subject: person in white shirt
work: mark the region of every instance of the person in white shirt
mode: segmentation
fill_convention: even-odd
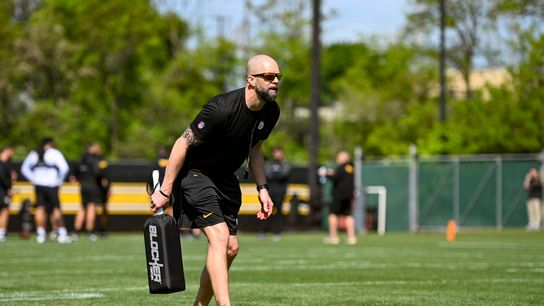
[[[59,188],[63,183],[69,171],[69,165],[61,152],[54,147],[54,142],[53,138],[47,137],[41,141],[37,150],[30,152],[24,161],[21,167],[21,173],[35,186],[36,205],[35,220],[37,231],[37,243],[44,243],[46,240],[46,218],[49,215],[53,228],[57,230],[58,235],[57,239],[59,243],[70,243],[71,239],[68,234],[64,224],[62,213],[60,209]]]

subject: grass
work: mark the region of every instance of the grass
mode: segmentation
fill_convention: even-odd
[[[230,273],[231,298],[234,305],[542,305],[544,301],[544,233],[527,233],[520,230],[510,230],[502,232],[481,232],[459,233],[455,242],[447,242],[443,234],[423,234],[389,233],[381,237],[374,234],[360,236],[358,246],[330,246],[322,244],[323,233],[307,233],[285,234],[282,241],[259,240],[251,233],[240,234],[241,249]],[[0,244],[0,305],[191,305],[197,290],[198,278],[203,265],[206,246],[205,238],[183,242],[185,274],[188,288],[186,292],[167,295],[149,295],[147,289],[147,279],[142,233],[115,234],[93,243],[84,239],[69,245],[60,245],[54,242],[38,245],[34,240],[22,241],[13,233],[6,242]]]

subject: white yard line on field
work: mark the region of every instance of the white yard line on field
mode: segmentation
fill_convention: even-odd
[[[458,279],[414,280],[393,280],[371,281],[350,281],[328,282],[266,282],[268,286],[291,287],[296,287],[300,288],[309,287],[311,288],[322,287],[328,288],[332,286],[385,286],[383,285],[396,286],[427,285],[446,284],[455,284],[478,283],[484,284],[495,283],[511,283],[544,284],[544,279],[524,278],[484,278],[480,279]],[[72,300],[95,299],[105,297],[104,293],[111,292],[125,292],[129,291],[134,292],[148,292],[147,286],[135,286],[137,287],[99,288],[90,288],[73,291],[68,289],[52,291],[28,291],[9,293],[0,293],[0,303],[7,302],[28,302],[60,300]],[[232,282],[231,287],[254,287],[256,282]],[[196,283],[187,287],[196,291],[197,285]]]
[[[41,301],[64,300],[75,300],[90,299],[101,298],[105,296],[100,293],[83,293],[79,292],[59,293],[35,292],[17,292],[15,293],[6,293],[0,294],[0,302],[11,302],[34,301]]]
[[[536,244],[521,243],[507,242],[483,242],[485,241],[474,242],[462,241],[464,242],[456,241],[450,242],[442,241],[437,243],[439,247],[456,248],[467,248],[490,249],[515,249],[513,250],[521,249],[528,250],[526,249],[535,250],[544,250],[544,246]]]
[[[141,256],[110,255],[89,255],[69,257],[64,257],[60,258],[56,257],[51,257],[33,258],[35,257],[25,258],[20,256],[9,258],[3,258],[1,263],[8,264],[24,264],[29,263],[33,264],[38,263],[56,263],[60,262],[67,263],[76,263],[99,262],[122,262],[144,260],[143,252]]]
[[[268,282],[266,284],[271,286],[278,285],[276,286],[297,287],[312,287],[312,288],[321,286],[325,287],[336,286],[358,286],[391,285],[425,285],[448,284],[482,283],[544,283],[544,279],[520,278],[513,279],[505,278],[489,278],[487,279],[460,280],[450,279],[424,280],[395,280],[373,281],[355,281],[323,282],[297,282],[293,283],[287,282],[276,283]],[[233,282],[230,286],[237,287],[255,287],[255,282]]]
[[[311,263],[308,261],[280,260],[280,261],[265,265],[262,264],[253,266],[243,266],[235,265],[230,269],[233,271],[277,271],[286,270],[290,271],[295,270],[361,270],[384,269],[423,269],[454,270],[461,270],[478,271],[492,269],[513,269],[520,268],[528,272],[540,272],[544,267],[544,263],[536,262],[514,263],[478,262],[466,263],[444,262],[414,262],[392,263],[355,262],[349,261],[339,261],[327,264]]]
[[[98,288],[84,288],[74,291],[69,289],[48,291],[44,290],[40,291],[24,291],[9,293],[0,293],[0,303],[15,302],[34,302],[60,300],[75,300],[105,298],[107,293],[112,292],[116,293],[121,292],[137,292],[148,293],[148,286],[137,286],[135,287],[120,287],[112,288],[114,287]],[[188,290],[197,290],[197,284],[195,284],[186,286]]]

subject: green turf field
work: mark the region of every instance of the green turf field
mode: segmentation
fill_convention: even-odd
[[[323,233],[285,234],[283,241],[259,240],[252,234],[240,234],[241,248],[240,253],[231,271],[231,294],[233,305],[544,305],[544,233],[529,233],[518,231],[460,233],[455,242],[446,242],[443,234],[425,234],[389,233],[382,237],[373,234],[361,236],[358,246],[330,246],[322,244]],[[190,305],[197,289],[198,277],[203,264],[206,245],[205,239],[183,242],[185,270],[188,288],[186,292],[167,295],[149,295],[147,289],[147,278],[142,234],[114,234],[107,238],[93,243],[84,239],[69,245],[60,245],[54,242],[38,245],[35,240],[21,241],[13,233],[6,242],[0,244],[0,305]]]

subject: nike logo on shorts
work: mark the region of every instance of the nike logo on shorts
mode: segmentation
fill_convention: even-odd
[[[211,211],[210,213],[206,214],[203,215],[203,219],[204,217],[205,219],[209,217],[209,216],[213,214]]]

